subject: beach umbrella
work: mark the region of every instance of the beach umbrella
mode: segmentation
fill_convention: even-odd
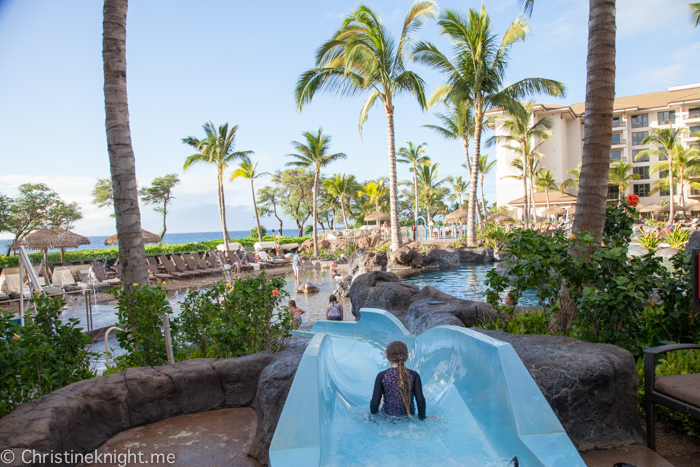
[[[574,205],[575,206],[571,206],[567,208],[566,209],[567,213],[571,215],[576,213],[576,206]]]
[[[545,209],[542,213],[542,215],[550,216],[551,215],[563,215],[567,213],[566,209],[557,206],[553,206],[547,209]]]
[[[447,223],[463,223],[467,221],[468,217],[468,212],[461,208],[459,208],[446,216],[445,221]]]
[[[15,242],[11,245],[11,249],[17,251],[22,245],[25,249],[38,250],[42,250],[44,253],[44,262],[47,278],[50,279],[49,275],[48,260],[48,250],[57,247],[60,243],[59,235],[55,231],[47,229],[41,229],[30,234],[20,240]]]
[[[363,219],[367,222],[374,221],[378,223],[381,221],[387,221],[391,220],[391,216],[380,211],[375,211],[375,212],[368,215]]]
[[[68,230],[61,228],[55,230],[58,236],[58,242],[53,248],[60,248],[61,252],[61,263],[65,263],[65,250],[68,248],[77,248],[81,245],[87,245],[91,243],[88,238],[77,234]]]
[[[670,207],[671,207],[670,203],[663,206],[661,206],[661,208],[658,212],[666,213],[670,213]],[[685,209],[679,205],[674,203],[674,211],[681,211]]]
[[[495,214],[487,217],[486,220],[487,223],[496,222],[509,222],[514,220],[512,217],[505,214],[499,213],[500,214]]]
[[[155,244],[160,242],[160,237],[154,234],[143,229],[141,229],[141,232],[144,244]],[[117,233],[107,238],[104,242],[105,245],[118,245]]]
[[[649,213],[647,212],[653,213],[662,212],[660,211],[664,208],[663,207],[655,203],[653,203],[646,206],[642,206],[640,209],[638,206],[638,212],[643,213]]]

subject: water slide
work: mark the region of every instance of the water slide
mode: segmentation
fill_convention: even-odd
[[[544,397],[511,345],[466,328],[443,326],[431,329],[416,337],[410,334],[398,319],[385,310],[361,309],[361,320],[357,322],[317,321],[310,332],[297,333],[312,338],[303,356],[285,404],[270,447],[270,462],[273,467],[292,466],[431,466],[505,467],[513,464],[512,459],[517,456],[520,467],[586,467],[583,461]],[[424,421],[413,419],[397,422],[369,415],[369,406],[376,374],[389,366],[384,355],[386,345],[393,340],[405,341],[411,355],[405,365],[421,374],[429,418]]]

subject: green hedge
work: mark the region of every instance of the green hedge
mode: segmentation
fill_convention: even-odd
[[[146,256],[153,256],[197,252],[211,250],[215,250],[218,244],[223,243],[223,239],[204,242],[197,242],[181,244],[165,244],[161,246],[145,246]],[[115,259],[118,258],[118,248],[114,247],[112,248],[72,250],[66,251],[65,257],[66,263],[83,262],[81,263],[97,260]],[[0,268],[13,267],[18,267],[18,257],[13,255],[0,255]],[[249,238],[231,239],[231,241],[241,243],[246,249],[252,249],[257,240]],[[43,259],[43,252],[29,252],[29,257],[33,264],[40,264]],[[283,237],[280,243],[292,243],[297,242],[300,244],[310,237]],[[49,263],[60,263],[60,252],[51,252],[49,255]],[[263,237],[263,241],[273,241],[272,236]]]

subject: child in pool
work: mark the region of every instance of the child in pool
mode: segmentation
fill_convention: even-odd
[[[376,377],[373,396],[370,405],[371,414],[378,414],[380,402],[383,396],[384,401],[382,412],[387,415],[412,418],[416,411],[416,405],[420,421],[425,419],[426,402],[422,390],[422,384],[418,372],[405,368],[405,362],[409,357],[406,344],[401,341],[393,341],[386,347],[386,357],[390,364],[390,368],[379,373]],[[413,400],[415,397],[415,406]]]
[[[293,317],[293,326],[295,330],[299,328],[302,323],[302,319],[301,315],[306,312],[297,307],[295,300],[289,300],[288,304],[289,306],[289,312]]]

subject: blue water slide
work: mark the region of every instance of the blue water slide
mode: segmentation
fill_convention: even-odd
[[[272,441],[269,454],[271,466],[388,466],[430,465],[480,467],[506,467],[516,455],[522,467],[586,467],[583,461],[544,397],[511,345],[469,329],[452,326],[434,327],[415,338],[398,319],[386,311],[363,308],[359,322],[317,321],[310,332],[296,333],[312,337],[298,368]],[[427,403],[427,420],[421,421],[415,417],[401,422],[368,414],[376,374],[389,366],[384,356],[386,345],[395,339],[407,343],[410,356],[405,365],[420,374]]]

